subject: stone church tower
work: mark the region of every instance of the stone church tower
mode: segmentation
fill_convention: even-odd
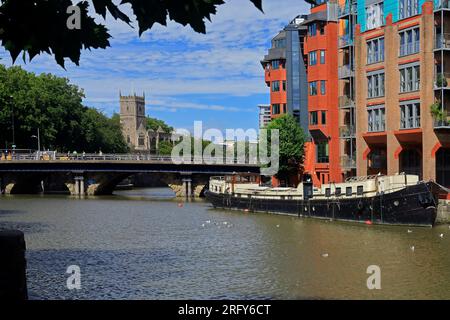
[[[123,135],[127,143],[132,150],[148,150],[148,141],[146,125],[145,102],[145,94],[142,96],[136,96],[136,94],[128,96],[122,96],[120,93],[120,121],[122,128]]]

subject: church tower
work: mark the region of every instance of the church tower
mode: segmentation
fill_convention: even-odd
[[[131,149],[138,150],[146,150],[148,143],[146,126],[145,103],[145,93],[142,97],[135,94],[128,96],[122,96],[120,93],[120,121],[124,138]]]

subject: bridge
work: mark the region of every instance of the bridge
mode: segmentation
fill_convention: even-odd
[[[220,157],[215,158],[193,157],[185,157],[175,160],[167,156],[132,154],[78,154],[35,153],[31,154],[16,154],[2,157],[0,161],[0,189],[3,194],[31,194],[52,191],[66,192],[76,196],[89,195],[106,195],[111,194],[119,183],[133,174],[142,173],[150,173],[165,183],[180,197],[200,196],[204,190],[211,176],[238,173],[259,173],[260,167],[255,160]]]

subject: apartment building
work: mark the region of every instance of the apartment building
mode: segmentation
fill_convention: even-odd
[[[271,40],[271,47],[268,53],[261,62],[265,72],[265,81],[270,90],[270,110],[271,120],[285,114],[291,114],[297,118],[301,127],[307,132],[308,126],[307,95],[306,62],[306,58],[304,54],[304,40],[306,33],[306,28],[303,24],[304,16],[299,16],[294,19]]]
[[[356,162],[358,175],[406,173],[417,174],[423,179],[432,179],[443,185],[450,186],[450,121],[449,117],[450,103],[450,13],[449,1],[431,0],[358,0],[354,7],[357,17],[357,22],[354,32],[354,61],[355,65],[354,86],[356,117]]]
[[[307,26],[307,35],[305,39],[305,52],[308,57],[307,73],[308,87],[308,109],[309,131],[313,141],[308,147],[305,162],[309,164],[304,169],[312,174],[315,185],[342,181],[342,174],[340,152],[339,110],[338,101],[339,92],[338,45],[339,24],[338,17],[338,4],[336,0],[329,0],[312,5],[310,13],[303,24]],[[307,158],[314,157],[313,161]]]

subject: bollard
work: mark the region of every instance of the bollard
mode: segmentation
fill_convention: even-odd
[[[0,301],[5,300],[27,300],[28,298],[26,275],[26,262],[25,255],[26,247],[23,232],[15,230],[0,230]]]

